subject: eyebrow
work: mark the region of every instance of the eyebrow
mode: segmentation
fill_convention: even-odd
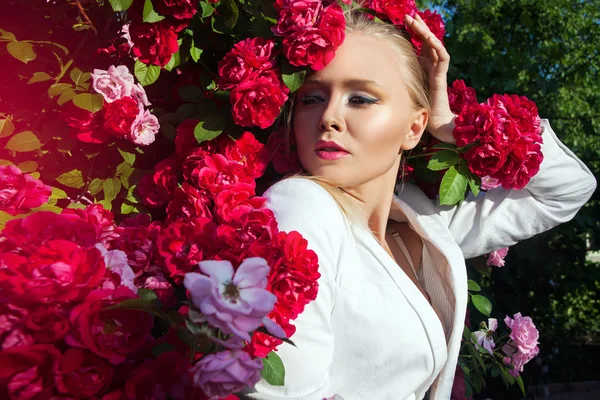
[[[347,87],[366,86],[370,86],[382,89],[384,88],[376,82],[372,80],[358,79],[348,79],[342,82],[342,86]],[[318,84],[326,86],[329,84],[326,81],[318,78],[312,77],[308,77],[304,83],[307,84]]]

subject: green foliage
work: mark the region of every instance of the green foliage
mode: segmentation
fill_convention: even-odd
[[[284,378],[285,372],[284,365],[280,357],[275,352],[271,352],[265,357],[267,358],[262,359],[263,365],[263,370],[261,371],[261,375],[270,385],[277,386],[284,386]]]

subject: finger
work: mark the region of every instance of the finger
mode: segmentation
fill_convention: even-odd
[[[427,45],[436,53],[438,61],[444,63],[449,63],[450,59],[450,56],[445,47],[443,43],[436,37],[433,35],[426,39]]]
[[[434,35],[426,24],[417,13],[416,18],[412,18],[411,29],[421,37],[423,44],[427,43],[427,45],[435,51],[436,55],[435,59],[440,62],[445,63],[449,63],[450,59],[450,56],[442,42]]]

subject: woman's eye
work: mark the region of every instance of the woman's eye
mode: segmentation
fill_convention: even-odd
[[[301,101],[305,106],[318,103],[319,102],[324,101],[324,100],[321,96],[317,96],[308,95],[301,97]]]
[[[366,106],[372,104],[374,104],[378,102],[378,101],[379,100],[364,96],[354,96],[349,99],[349,103],[352,105],[357,106]]]

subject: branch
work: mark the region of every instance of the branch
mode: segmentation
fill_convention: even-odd
[[[553,116],[547,118],[550,120],[587,120],[596,119],[600,118],[600,114],[599,115],[585,116],[567,117]]]

